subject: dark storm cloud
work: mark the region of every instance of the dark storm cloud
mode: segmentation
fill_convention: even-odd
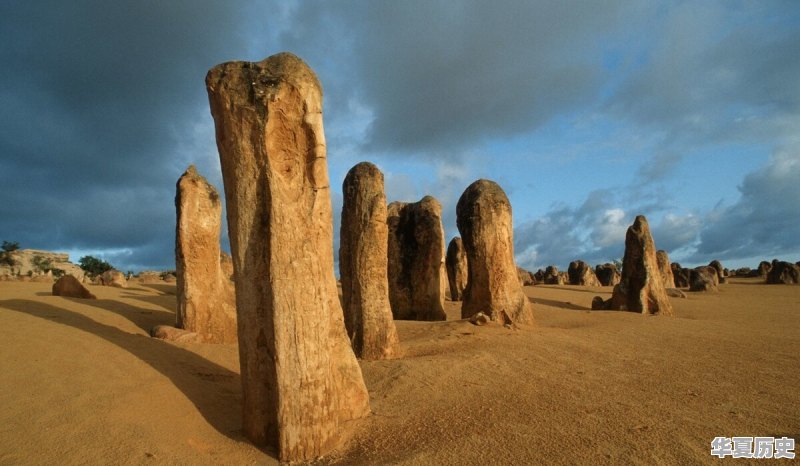
[[[0,222],[2,239],[19,241],[22,246],[49,249],[132,249],[136,259],[119,264],[171,268],[174,236],[174,186],[179,175],[199,155],[187,150],[186,140],[194,137],[193,127],[199,121],[210,122],[203,80],[208,67],[244,54],[247,46],[239,32],[248,12],[217,1],[122,2],[4,2],[0,9],[0,30],[2,34],[0,96],[4,109],[0,117]],[[214,171],[213,164],[204,171]]]
[[[796,58],[800,43],[800,8],[796,2],[778,1],[758,2],[686,2],[673,4],[654,17],[648,40],[652,43],[608,102],[607,107],[611,112],[633,124],[652,128],[664,135],[664,147],[686,149],[685,144],[698,145],[745,140],[760,140],[786,136],[786,120],[800,111],[800,86],[794,84],[800,71],[800,62]]]
[[[495,137],[513,136],[532,129],[555,116],[593,100],[604,78],[603,61],[608,48],[619,39],[614,30],[626,20],[635,20],[641,12],[624,1],[603,2],[507,1],[496,3],[473,1],[425,1],[407,2],[303,2],[292,16],[301,29],[288,31],[283,38],[284,44],[318,44],[318,50],[336,50],[354,64],[354,68],[328,81],[364,104],[373,112],[373,121],[366,134],[368,151],[404,151],[421,152],[442,149],[445,157],[457,156],[458,151]]]

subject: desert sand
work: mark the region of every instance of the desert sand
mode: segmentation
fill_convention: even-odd
[[[711,464],[710,443],[715,436],[800,436],[800,286],[765,285],[761,279],[731,278],[718,293],[689,293],[687,298],[670,298],[676,317],[649,317],[620,311],[589,311],[593,296],[610,297],[611,288],[544,285],[524,287],[533,305],[536,326],[510,329],[494,324],[478,327],[460,319],[460,303],[446,302],[447,322],[396,321],[404,356],[391,360],[361,362],[374,415],[349,427],[349,441],[319,464],[665,464]],[[0,282],[0,465],[79,464],[277,464],[274,451],[255,449],[243,438],[237,346],[166,342],[148,337],[151,326],[175,323],[175,285],[131,283],[128,289],[88,286],[98,301],[52,297],[49,283]]]

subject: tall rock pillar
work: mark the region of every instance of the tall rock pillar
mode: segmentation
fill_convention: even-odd
[[[338,445],[341,423],[369,414],[368,396],[359,366],[346,334],[333,267],[332,212],[323,127],[321,86],[314,72],[298,57],[283,52],[256,63],[236,61],[218,65],[207,72],[206,83],[224,180],[228,222],[236,280],[244,432],[254,443],[276,445],[281,461],[301,461],[318,457]]]

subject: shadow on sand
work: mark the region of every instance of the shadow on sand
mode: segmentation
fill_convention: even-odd
[[[220,433],[234,440],[247,442],[241,431],[241,387],[239,374],[206,359],[188,350],[160,340],[125,332],[116,327],[102,324],[79,313],[34,301],[16,299],[0,301],[0,307],[71,327],[89,333],[105,340],[125,350],[146,363],[169,379],[195,406],[206,421]],[[87,300],[81,300],[82,303],[91,304],[105,309],[103,302],[91,303]],[[261,448],[267,454],[276,458],[275,451]],[[114,308],[118,307],[121,303],[109,301],[113,303],[112,312],[117,312]]]
[[[581,306],[574,304],[570,302],[565,302],[540,298],[531,298],[529,299],[532,303],[537,304],[542,304],[547,306],[565,309],[572,310],[577,310],[586,311],[592,309],[589,307]]]
[[[568,287],[560,285],[535,285],[545,287],[551,289],[570,291],[576,292],[593,293],[595,295],[613,291],[613,287],[610,286],[606,287],[601,287],[601,290],[597,289],[598,287],[585,288],[575,285]]]

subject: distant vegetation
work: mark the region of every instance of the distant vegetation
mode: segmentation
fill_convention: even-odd
[[[32,258],[32,263],[36,271],[41,273],[45,273],[50,272],[55,278],[59,278],[65,274],[65,271],[62,269],[52,267],[52,261],[40,255],[37,255]]]
[[[12,267],[17,264],[11,256],[11,253],[19,249],[19,243],[17,242],[3,241],[0,252],[0,265],[7,265]]]
[[[115,269],[112,265],[100,259],[90,256],[84,256],[79,259],[79,266],[85,273],[91,277],[95,277],[102,274],[107,271]]]

